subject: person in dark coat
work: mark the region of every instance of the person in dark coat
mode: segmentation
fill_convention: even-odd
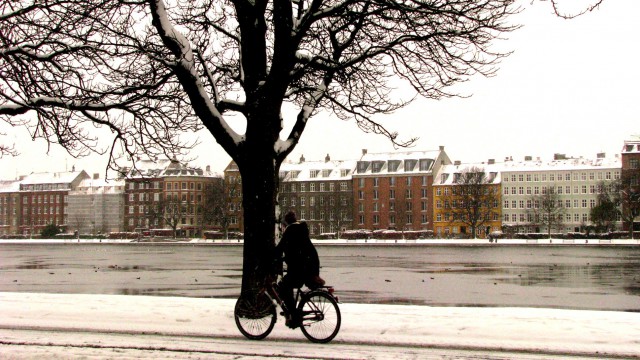
[[[310,239],[308,225],[303,221],[297,221],[294,211],[289,211],[284,218],[284,222],[287,227],[276,249],[277,258],[281,258],[284,253],[284,261],[287,265],[287,273],[283,278],[279,285],[279,293],[290,313],[293,313],[295,308],[295,301],[293,293],[294,289],[299,288],[304,284],[313,289],[324,285],[325,281],[319,276],[319,270],[320,266],[318,254]],[[287,325],[291,327],[298,327],[300,319],[288,318]]]

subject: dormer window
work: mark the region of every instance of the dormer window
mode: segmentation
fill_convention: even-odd
[[[374,161],[372,165],[372,173],[379,173],[382,169],[384,165],[384,162],[382,161]]]
[[[311,170],[310,173],[310,177],[312,178],[316,178],[318,176],[319,172],[319,170]]]
[[[417,160],[405,160],[404,165],[404,171],[407,172],[413,171],[415,169],[417,162]]]
[[[322,177],[329,177],[332,171],[331,169],[326,169],[322,171]]]

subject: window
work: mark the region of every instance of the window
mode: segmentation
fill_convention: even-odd
[[[373,178],[373,185],[374,187],[378,187],[379,185],[379,178],[375,177],[377,178]]]
[[[306,185],[305,183],[301,183],[300,186],[300,192],[306,192]]]
[[[377,200],[379,198],[379,194],[378,190],[373,190],[373,199]]]
[[[389,198],[391,199],[395,199],[395,189],[390,189],[389,192]]]
[[[348,186],[346,181],[345,183],[344,181],[340,183],[340,190],[342,191],[346,191],[348,190]]]
[[[320,183],[320,192],[324,192],[326,191],[325,187],[325,183]]]
[[[396,178],[394,177],[390,177],[390,186],[394,187],[395,185],[396,187]]]
[[[407,189],[406,192],[406,199],[411,199],[412,197],[412,193],[411,189]]]
[[[310,173],[310,177],[312,178],[316,178],[318,176],[319,172],[319,170],[311,170]]]
[[[315,192],[316,190],[316,183],[310,183],[310,190],[311,192]]]

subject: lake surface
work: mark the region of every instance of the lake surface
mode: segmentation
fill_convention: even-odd
[[[344,302],[433,305],[438,306],[501,306],[640,311],[640,246],[423,246],[317,246],[322,265],[321,274]],[[242,246],[174,244],[0,244],[0,291],[204,297],[237,297],[240,289],[242,257]]]

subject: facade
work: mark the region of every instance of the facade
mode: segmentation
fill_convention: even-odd
[[[299,218],[306,221],[312,235],[340,232],[351,228],[353,219],[352,177],[356,162],[355,160],[333,160],[327,155],[324,161],[306,161],[302,155],[298,163],[282,163],[280,170],[280,190],[278,200],[282,214],[293,209]]]
[[[194,168],[176,161],[165,160],[155,161],[148,160],[138,162],[136,169],[132,169],[128,174],[125,181],[124,220],[124,227],[126,231],[156,234],[160,233],[168,235],[175,228],[183,237],[199,236],[207,226],[203,223],[202,211],[206,190],[212,182],[222,181],[222,177],[214,175],[208,167],[204,171],[199,168]]]
[[[114,180],[106,181],[103,179],[99,179],[98,174],[94,174],[93,178],[82,180],[75,189],[69,192],[67,209],[68,223],[67,232],[73,232],[77,231],[80,234],[89,234],[94,235],[103,234],[107,234],[111,232],[120,232],[124,231],[124,192],[125,184],[124,180]]]
[[[244,230],[243,212],[242,201],[242,182],[240,173],[236,163],[232,161],[224,171],[224,177],[225,187],[229,192],[227,195],[228,204],[227,205],[228,209],[229,227],[229,231],[236,232],[243,232]]]
[[[89,175],[84,171],[70,171],[72,172],[48,173],[36,173],[28,175],[20,181],[19,190],[19,200],[21,208],[20,217],[18,224],[18,233],[25,235],[39,234],[44,227],[50,224],[56,225],[64,229],[67,228],[69,219],[67,209],[69,192],[76,189],[79,184],[85,179],[89,179]]]
[[[434,221],[434,233],[436,237],[458,237],[487,238],[492,232],[501,230],[501,176],[502,164],[497,164],[491,158],[487,163],[469,164],[463,164],[459,162],[441,167],[434,180],[433,187]],[[472,225],[476,226],[473,234]]]
[[[638,202],[640,202],[640,136],[636,136],[631,139],[625,141],[621,153],[621,158],[622,162],[621,167],[621,177],[628,180],[624,182],[628,184],[630,195],[628,196],[623,196],[623,212],[626,214],[632,214],[640,212]],[[638,215],[634,218],[633,225],[633,231],[640,231],[640,215]],[[623,224],[625,232],[629,230],[629,223],[631,222]]]
[[[420,151],[385,153],[369,153],[363,149],[363,155],[357,163],[353,178],[354,220],[353,229],[410,231],[425,230],[433,230],[433,203],[430,198],[432,192],[433,174],[437,173],[442,165],[450,164],[450,160],[441,145],[440,150],[430,151]]]
[[[16,180],[9,181],[0,181],[0,235],[9,235],[18,233],[18,226],[20,218],[21,208],[21,204],[19,194],[20,182]]]
[[[595,159],[575,158],[568,158],[561,154],[556,154],[553,161],[546,161],[525,157],[524,161],[515,161],[511,159],[505,160],[502,176],[502,200],[503,226],[509,227],[518,232],[542,232],[546,231],[533,223],[529,209],[535,205],[535,197],[544,193],[551,187],[557,193],[564,209],[564,217],[561,228],[552,229],[556,232],[577,232],[582,230],[585,226],[590,225],[590,210],[597,205],[598,185],[620,179],[621,169],[620,157],[607,157],[603,154],[598,154]]]

